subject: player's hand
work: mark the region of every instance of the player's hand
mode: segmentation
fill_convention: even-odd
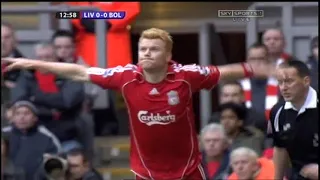
[[[303,177],[315,180],[318,179],[318,164],[307,164],[309,165],[305,165],[301,170],[300,173]]]
[[[267,78],[273,76],[275,76],[276,72],[276,67],[270,63],[271,64],[264,64],[260,63],[258,64],[250,64],[253,70],[254,77],[259,78]]]
[[[10,81],[4,81],[5,88],[6,87],[10,89],[15,87],[16,85],[14,82]]]
[[[16,69],[31,69],[33,68],[35,63],[37,63],[37,61],[29,59],[23,58],[2,58],[1,61],[7,64],[9,64],[5,67],[4,71],[10,71]]]

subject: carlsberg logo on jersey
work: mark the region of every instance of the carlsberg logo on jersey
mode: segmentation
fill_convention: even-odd
[[[147,124],[149,126],[157,124],[161,125],[165,125],[169,124],[176,121],[176,116],[170,114],[170,111],[166,111],[166,114],[154,113],[150,113],[147,111],[143,111],[143,110],[138,112],[138,118],[140,121],[141,122]]]

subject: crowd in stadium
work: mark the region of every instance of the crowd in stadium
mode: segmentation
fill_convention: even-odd
[[[102,118],[106,118],[106,109],[97,109],[102,90],[99,86],[89,82],[82,82],[71,80],[42,70],[23,68],[6,71],[11,62],[3,61],[2,66],[2,110],[1,117],[2,129],[1,152],[2,178],[11,180],[52,179],[83,179],[90,180],[104,178],[95,168],[93,161],[95,155],[93,142],[95,134],[92,119],[87,117],[93,114]],[[280,83],[274,73],[268,77],[258,78],[247,76],[239,80],[220,81],[218,88],[219,96],[219,107],[217,112],[213,112],[208,124],[201,131],[199,135],[200,150],[202,158],[200,174],[207,179],[254,179],[258,180],[273,179],[278,176],[287,179],[318,179],[315,168],[313,160],[319,157],[302,158],[308,154],[299,155],[291,150],[284,137],[274,125],[283,117],[277,105],[287,102],[286,92],[279,92]],[[302,91],[303,84],[310,94],[318,91],[318,37],[314,37],[310,43],[310,57],[300,60],[285,52],[285,40],[283,32],[278,29],[268,29],[263,34],[261,43],[255,43],[248,49],[246,61],[255,67],[266,67],[271,64],[274,68],[294,68],[302,78],[308,77],[311,83],[302,81],[302,86],[292,86]],[[95,65],[90,54],[78,54],[81,47],[74,32],[66,30],[56,30],[52,36],[50,42],[41,42],[34,46],[35,59],[47,62],[61,62],[78,64],[86,67]],[[1,42],[2,58],[27,58],[18,50],[15,34],[15,30],[10,23],[1,22]],[[279,156],[279,151],[274,150],[274,146],[288,149],[291,164],[284,170],[280,170],[274,158]],[[68,165],[68,174],[62,176],[65,167],[49,160],[57,159],[56,154],[62,157],[60,163],[65,161]],[[93,33],[91,22],[81,22],[87,33]],[[135,173],[138,179],[152,179],[151,175],[147,173],[148,177]],[[318,137],[317,132],[313,142],[314,146],[318,151]],[[155,95],[159,93],[157,89],[152,89],[148,95]],[[288,78],[281,83],[289,83],[297,80]],[[305,143],[306,152],[314,152]],[[290,129],[290,124],[284,124],[283,129]],[[288,92],[298,94],[300,92],[287,90]],[[294,144],[297,148],[304,149],[304,147]],[[86,41],[86,47],[92,45]],[[113,28],[112,21],[108,28]],[[126,65],[127,61],[118,65]],[[178,103],[173,100],[172,104]]]

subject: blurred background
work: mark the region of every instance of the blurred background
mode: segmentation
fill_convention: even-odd
[[[130,36],[129,44],[130,54],[133,63],[137,62],[137,43],[141,32],[148,28],[155,27],[164,29],[172,34],[174,42],[173,59],[182,64],[196,63],[202,65],[220,65],[246,61],[249,47],[256,42],[263,43],[263,33],[269,29],[282,29],[283,40],[285,45],[283,51],[293,57],[307,63],[309,57],[312,53],[311,40],[318,35],[318,3],[314,2],[213,2],[140,2],[140,10],[137,10],[133,20],[126,22],[125,26]],[[107,114],[101,114],[99,119],[99,111],[90,111],[95,108],[91,106],[84,117],[94,122],[94,147],[92,161],[106,179],[114,179],[128,177],[132,177],[129,167],[129,134],[128,119],[125,106],[121,97],[115,92],[108,92],[104,98],[106,106],[99,109],[109,109]],[[58,30],[69,30],[73,33],[79,33],[74,27],[75,23],[70,20],[58,20],[55,15],[58,9],[62,11],[73,10],[69,8],[81,5],[79,4],[52,2],[1,2],[1,20],[10,24],[10,29],[15,32],[16,48],[24,57],[33,58],[38,57],[35,46],[45,42],[54,42],[52,35]],[[221,88],[216,88],[210,92],[204,91],[194,95],[194,107],[198,132],[210,122],[212,114],[217,111],[220,104],[221,94]],[[218,10],[264,10],[264,18],[250,18],[250,22],[236,22],[231,18],[224,18],[218,17]],[[2,116],[7,113],[7,102],[11,101],[9,95],[1,95],[7,99],[2,101]],[[103,55],[104,48],[94,50],[98,57],[108,57],[107,64],[114,60],[107,55]],[[114,46],[112,41],[106,40],[106,46]],[[76,34],[75,43],[78,49],[77,39],[81,36]],[[2,89],[11,89],[2,85]],[[102,118],[113,119],[105,121]],[[4,37],[2,28],[2,42]],[[96,61],[99,66],[104,65]],[[47,13],[42,10],[48,9]],[[121,46],[114,49],[121,49]],[[111,24],[111,29],[115,26]],[[90,6],[90,4],[81,6]],[[36,12],[41,10],[40,14]],[[77,52],[79,56],[82,54]],[[5,122],[1,124],[9,124]]]

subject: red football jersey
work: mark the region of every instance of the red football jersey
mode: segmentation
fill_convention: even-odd
[[[119,66],[114,68],[104,69],[92,67],[87,72],[90,76],[92,82],[99,85],[104,88],[117,90],[121,91],[127,106],[130,118],[130,141],[131,145],[130,156],[130,160],[131,168],[134,173],[142,178],[149,179],[159,179],[163,180],[168,179],[178,179],[193,172],[197,168],[201,161],[201,156],[199,150],[197,133],[195,127],[195,121],[192,104],[192,94],[202,89],[211,89],[216,85],[220,77],[220,73],[217,67],[213,66],[203,67],[196,65],[188,65],[174,64],[170,63],[167,73],[167,78],[160,83],[154,84],[145,81],[141,68],[130,64],[124,67]]]

